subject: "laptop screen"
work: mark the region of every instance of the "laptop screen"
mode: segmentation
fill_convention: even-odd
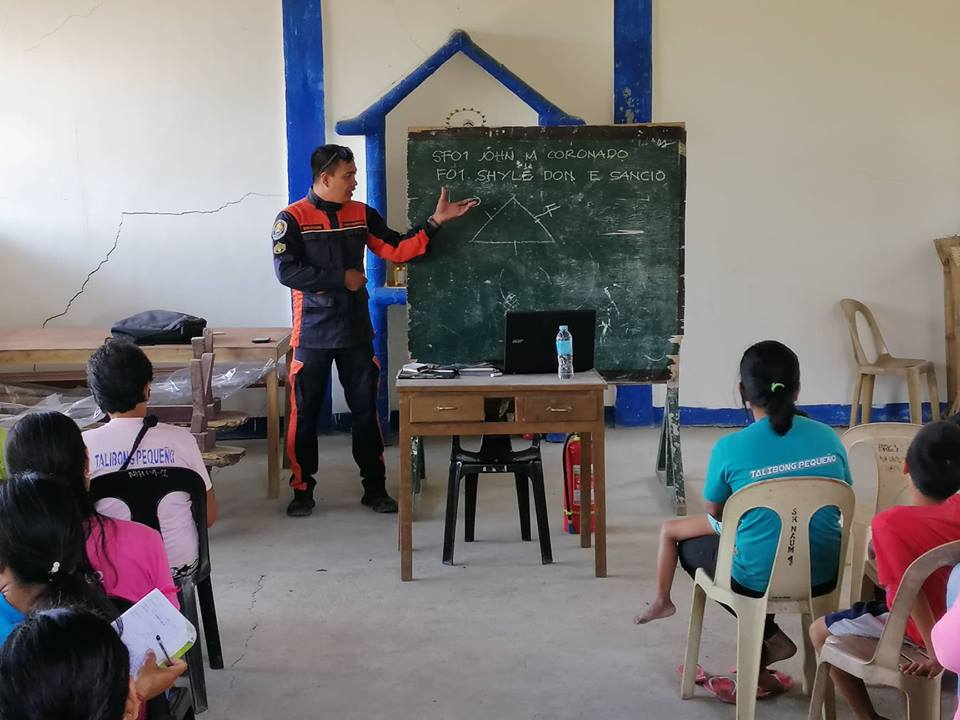
[[[573,363],[575,372],[582,372],[594,368],[594,351],[596,316],[595,310],[552,310],[548,311],[511,311],[506,313],[504,349],[504,372],[513,374],[530,373],[556,373],[558,368],[556,349],[556,337],[560,325],[567,325],[573,339]]]

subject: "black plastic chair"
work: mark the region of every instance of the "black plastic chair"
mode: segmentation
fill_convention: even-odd
[[[529,486],[532,485],[542,560],[543,564],[553,563],[539,437],[535,436],[531,447],[513,452],[510,436],[486,436],[482,437],[480,451],[469,451],[461,448],[459,436],[453,436],[448,484],[443,551],[443,562],[452,566],[453,562],[460,483],[465,477],[464,540],[470,542],[474,541],[477,492],[479,475],[486,473],[511,473],[515,476],[522,540],[531,541]]]
[[[158,467],[113,472],[99,476],[91,480],[90,492],[95,501],[112,497],[127,505],[132,520],[160,530],[157,511],[160,501],[172,492],[187,492],[190,496],[198,537],[198,561],[196,569],[189,574],[175,578],[182,613],[199,629],[201,619],[211,669],[222,669],[224,665],[212,587],[206,513],[206,489],[202,478],[191,469],[175,467]],[[203,652],[199,636],[197,641],[185,655],[193,700],[194,713],[202,713],[208,708],[204,671]],[[199,601],[200,618],[197,611]]]
[[[175,686],[165,693],[146,702],[146,711],[145,716],[146,720],[190,720],[194,717],[192,696],[188,688]],[[134,604],[125,598],[110,596],[109,600],[116,609],[118,616],[130,608]]]

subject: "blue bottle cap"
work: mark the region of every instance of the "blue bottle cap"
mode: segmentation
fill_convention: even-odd
[[[568,326],[566,325],[560,325],[559,328],[559,330],[563,331],[568,329]]]

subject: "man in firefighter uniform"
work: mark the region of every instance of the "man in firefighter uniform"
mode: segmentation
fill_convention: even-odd
[[[355,189],[357,169],[350,148],[331,144],[316,148],[311,157],[313,184],[307,196],[278,213],[271,237],[276,275],[281,283],[291,289],[294,360],[288,374],[292,400],[285,445],[292,468],[290,484],[295,494],[286,511],[289,516],[309,516],[315,504],[313,496],[318,468],[317,422],[334,360],[352,418],[352,453],[360,471],[364,492],[360,502],[379,513],[397,512],[397,502],[386,493],[383,445],[376,404],[379,370],[372,343],[374,335],[369,315],[364,266],[365,247],[385,259],[401,264],[423,254],[443,223],[466,214],[475,202],[468,200],[450,203],[443,188],[434,213],[423,225],[401,234],[389,229],[376,210],[351,199]]]

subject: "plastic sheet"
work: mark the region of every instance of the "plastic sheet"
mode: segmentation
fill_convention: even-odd
[[[213,394],[220,399],[226,399],[240,391],[257,383],[273,368],[275,361],[271,359],[263,363],[253,362],[220,364],[214,363],[212,382]],[[173,405],[190,404],[192,397],[192,389],[189,368],[182,368],[160,379],[154,381],[151,386],[151,403],[157,405]]]
[[[56,411],[71,417],[82,429],[104,420],[104,416],[86,387],[67,390],[34,384],[8,385],[0,383],[0,429],[9,430],[22,417],[30,413]],[[274,365],[273,359],[264,363],[252,363],[215,364],[212,382],[214,396],[225,399],[250,386],[259,382]],[[172,405],[189,404],[193,401],[189,368],[183,368],[155,381],[151,385],[151,405]]]
[[[31,413],[56,411],[71,417],[82,429],[104,419],[104,415],[85,388],[66,391],[36,385],[17,386],[0,384],[0,427],[8,430],[22,417]]]

